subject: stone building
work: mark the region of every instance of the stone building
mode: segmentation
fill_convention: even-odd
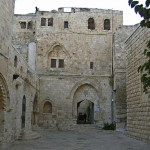
[[[0,146],[3,142],[4,145],[10,143],[16,139],[20,138],[21,134],[25,135],[31,131],[31,116],[33,112],[33,105],[37,99],[38,94],[39,90],[39,79],[35,72],[28,66],[25,59],[21,55],[14,47],[12,43],[13,29],[13,21],[14,5],[14,1],[4,0],[0,2],[0,20],[1,24],[0,25]]]
[[[0,9],[0,60],[0,143],[9,143],[20,138],[28,138],[32,133],[32,128],[39,126],[42,128],[55,128],[65,130],[70,129],[78,124],[94,124],[102,128],[104,123],[116,121],[117,130],[126,130],[127,120],[126,85],[126,54],[129,48],[125,48],[124,42],[138,26],[123,26],[123,12],[115,10],[108,10],[84,8],[59,8],[58,11],[40,11],[37,9],[36,13],[24,15],[13,15],[14,1],[10,3],[6,0],[1,2]],[[132,133],[129,121],[128,123],[129,133]],[[128,121],[132,119],[129,116]]]
[[[57,12],[51,11],[53,12],[38,11],[34,14],[20,15],[15,15],[14,21],[15,19],[13,34],[13,42],[14,46],[23,56],[27,60],[29,65],[34,69],[35,69],[40,79],[39,111],[38,118],[38,125],[45,127],[58,127],[62,129],[67,129],[75,124],[84,122],[84,116],[87,116],[86,122],[93,123],[101,127],[106,122],[115,121],[115,112],[114,105],[112,101],[113,98],[114,82],[112,78],[115,76],[116,80],[124,80],[122,83],[118,81],[116,84],[122,93],[117,90],[117,94],[125,93],[125,65],[124,48],[122,50],[123,56],[121,56],[121,50],[116,48],[120,41],[123,42],[132,32],[132,30],[136,27],[130,26],[123,27],[123,15],[122,11],[96,9],[80,8],[59,8]],[[124,108],[124,110],[117,113],[118,122],[117,123],[119,129],[125,128],[126,124],[126,101],[125,96],[117,98],[118,102],[116,106],[118,110]],[[125,99],[123,103],[118,103],[124,100],[121,99]],[[117,63],[118,58],[120,55],[120,59]],[[122,111],[124,114],[120,115]],[[122,30],[121,34],[118,33]]]
[[[150,93],[145,94],[143,91],[143,86],[141,83],[141,73],[138,73],[138,67],[144,63],[145,62],[145,58],[143,54],[144,49],[146,49],[147,42],[150,40],[150,29],[138,27],[136,31],[127,39],[125,43],[126,45],[126,49],[128,50],[127,61],[127,117],[127,124],[128,134],[129,134],[138,138],[150,141]]]

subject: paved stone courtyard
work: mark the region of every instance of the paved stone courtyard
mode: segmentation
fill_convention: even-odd
[[[97,129],[85,130],[87,129],[80,129],[82,130],[64,131],[60,131],[48,130],[40,131],[41,137],[41,138],[35,140],[17,141],[11,146],[1,150],[150,150],[150,143],[143,142],[127,136],[123,134],[118,132],[108,131],[104,131]]]

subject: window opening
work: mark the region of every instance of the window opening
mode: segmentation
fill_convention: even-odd
[[[56,68],[56,59],[51,59],[51,68]]]
[[[18,60],[17,56],[15,56],[14,61],[14,67],[17,67]]]
[[[68,21],[64,21],[64,28],[68,28]]]
[[[95,23],[93,18],[89,18],[88,21],[88,29],[94,30],[95,28]]]
[[[46,26],[46,18],[41,18],[41,26]]]
[[[104,30],[110,30],[110,20],[109,19],[105,19],[104,22]]]
[[[29,23],[28,21],[27,29],[32,29],[32,21],[30,21]]]
[[[26,29],[26,22],[20,22],[20,25],[21,29]]]
[[[53,18],[49,18],[48,21],[48,26],[53,26]]]
[[[94,67],[94,62],[90,62],[90,69],[93,69]]]
[[[64,59],[59,59],[59,66],[58,67],[60,68],[64,68]]]

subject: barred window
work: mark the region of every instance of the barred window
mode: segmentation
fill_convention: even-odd
[[[60,68],[64,68],[64,59],[59,59],[59,66],[58,67]]]
[[[56,68],[56,59],[51,59],[51,68]]]

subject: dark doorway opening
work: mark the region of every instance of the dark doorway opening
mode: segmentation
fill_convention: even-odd
[[[22,105],[22,110],[21,123],[21,127],[24,128],[25,128],[25,121],[26,107],[26,98],[27,97],[23,96]]]
[[[93,124],[94,122],[94,103],[88,100],[83,100],[77,103],[77,124]]]

